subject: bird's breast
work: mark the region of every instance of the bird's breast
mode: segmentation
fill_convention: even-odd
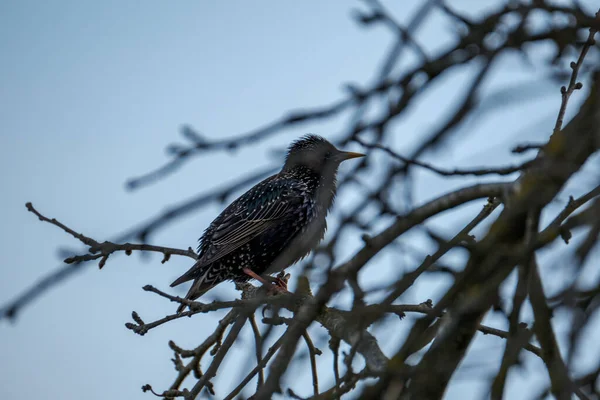
[[[270,265],[266,272],[269,274],[277,273],[306,257],[319,243],[323,238],[327,228],[326,221],[327,209],[316,205],[313,200],[309,200],[306,207],[299,213],[293,222],[295,234],[286,243],[280,254]]]

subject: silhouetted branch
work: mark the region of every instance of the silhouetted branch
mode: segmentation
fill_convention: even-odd
[[[582,88],[583,84],[577,81],[579,71],[588,52],[591,46],[596,44],[594,37],[599,28],[592,26],[589,30],[589,35],[581,50],[580,54],[576,62],[571,62],[570,65],[572,73],[567,87],[563,86],[561,88],[562,99],[554,130],[561,130],[569,98],[574,91]],[[600,10],[596,14],[597,21],[600,21]]]
[[[568,371],[560,353],[554,332],[551,322],[551,311],[547,305],[538,270],[537,264],[533,258],[531,269],[531,278],[529,282],[529,290],[531,303],[535,317],[535,322],[533,328],[542,350],[542,358],[546,364],[552,385],[552,392],[558,400],[568,400],[572,398],[572,394],[576,392],[580,399],[589,399],[579,391],[571,381]]]
[[[224,400],[230,400],[234,399],[236,395],[240,393],[243,389],[257,373],[263,371],[269,361],[279,348],[281,344],[281,338],[271,346],[261,361],[242,381],[233,391],[224,398]]]
[[[236,320],[225,339],[219,348],[209,367],[201,378],[196,383],[190,391],[189,395],[185,398],[191,400],[196,398],[200,392],[210,381],[216,374],[219,367],[225,356],[230,348],[234,343],[238,336],[248,317],[247,313],[243,312],[236,316]]]
[[[261,334],[254,315],[253,313],[249,318],[255,340],[256,356],[257,365],[262,365],[262,353],[263,343]],[[264,382],[264,369],[260,368],[258,372],[259,377],[257,383],[257,390]]]
[[[525,143],[527,144],[521,144],[514,147],[513,146],[512,152],[518,154],[527,152],[531,150],[538,150],[542,148],[544,144]]]
[[[171,146],[174,158],[159,169],[144,176],[130,180],[127,186],[134,188],[163,177],[176,170],[193,155],[201,154],[209,150],[233,150],[242,146],[255,143],[281,131],[289,126],[304,122],[327,118],[337,114],[353,106],[361,106],[368,98],[387,92],[393,88],[399,87],[405,90],[398,104],[394,105],[383,119],[370,124],[358,126],[351,132],[353,136],[368,129],[380,129],[402,111],[416,92],[423,89],[431,80],[423,84],[421,88],[412,88],[408,90],[413,77],[422,71],[434,79],[452,66],[462,64],[482,54],[495,54],[497,48],[491,49],[484,41],[485,33],[495,29],[503,16],[513,13],[537,9],[550,12],[561,12],[571,15],[577,19],[578,26],[600,26],[594,19],[574,8],[534,4],[530,5],[508,6],[490,15],[480,23],[471,25],[469,34],[463,38],[459,44],[454,46],[440,57],[426,61],[413,70],[409,71],[398,80],[392,81],[383,79],[367,90],[353,90],[348,97],[326,106],[306,111],[296,111],[259,129],[229,139],[210,141],[189,128],[183,130],[184,136],[193,143],[189,147]],[[433,144],[438,142],[445,133],[465,118],[472,106],[474,94],[486,73],[493,57],[490,57],[471,86],[463,103],[457,111],[439,131],[431,135],[429,140],[409,158],[415,159]],[[569,32],[576,33],[571,27],[567,29],[557,29],[547,32],[528,35],[517,29],[508,35],[504,43],[494,46],[500,49],[517,48],[530,41],[538,41],[557,38]],[[430,9],[438,1],[431,1],[427,5]],[[410,25],[406,32],[411,32]]]
[[[320,350],[315,347],[307,331],[303,333],[303,337],[307,345],[308,349],[311,367],[312,376],[313,384],[313,391],[315,396],[319,394],[319,388],[318,377],[316,356],[322,354]]]
[[[304,123],[331,117],[343,111],[361,99],[357,98],[341,99],[330,105],[309,110],[300,110],[290,112],[285,116],[263,127],[229,139],[217,140],[208,140],[187,126],[182,129],[183,136],[192,142],[189,147],[174,145],[169,146],[174,157],[161,167],[143,176],[130,179],[127,183],[128,189],[135,189],[154,182],[176,171],[192,156],[215,150],[225,150],[232,151],[247,145],[258,143],[272,135],[280,132],[287,128],[300,123]]]
[[[431,267],[434,263],[455,246],[466,239],[471,231],[493,212],[499,206],[500,202],[497,198],[493,199],[491,197],[478,215],[459,232],[449,241],[444,245],[439,247],[437,251],[433,255],[425,257],[421,265],[412,272],[408,273],[400,280],[393,285],[394,289],[382,302],[382,304],[391,304],[411,286],[419,276]]]
[[[414,371],[414,379],[407,394],[418,397],[439,397],[445,391],[447,383],[464,354],[482,317],[495,300],[498,286],[526,254],[530,254],[530,249],[524,248],[517,251],[516,245],[523,236],[523,219],[532,208],[539,208],[547,204],[555,196],[565,183],[597,149],[598,126],[600,126],[600,100],[597,89],[600,85],[600,75],[597,74],[589,97],[576,117],[562,131],[554,132],[540,157],[544,164],[535,170],[526,172],[517,182],[519,189],[512,194],[507,206],[491,228],[487,236],[477,246],[477,251],[473,252],[462,279],[457,281],[435,308],[438,312],[452,303],[449,312],[453,315],[450,326],[445,328],[443,336],[437,338],[437,343],[425,355]],[[407,340],[394,358],[400,362],[412,353],[413,344],[432,321],[432,317],[425,317],[414,326]],[[470,296],[461,295],[469,287],[478,287],[472,285],[483,285]],[[387,382],[378,389],[385,393]]]
[[[89,246],[89,254],[79,255],[67,258],[63,261],[68,264],[100,259],[99,268],[102,268],[110,255],[121,251],[130,256],[133,251],[141,251],[158,252],[163,254],[162,264],[168,261],[171,255],[180,255],[189,257],[193,259],[197,259],[197,254],[190,248],[186,250],[179,249],[160,246],[155,246],[144,244],[132,244],[128,243],[122,244],[117,244],[106,241],[101,243],[82,234],[76,232],[54,218],[50,219],[44,216],[35,209],[32,204],[28,202],[26,206],[28,210],[36,215],[42,221],[48,222],[53,225],[57,226],[77,239],[87,246]]]

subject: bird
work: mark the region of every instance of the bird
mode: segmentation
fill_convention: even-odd
[[[253,278],[271,286],[278,281],[279,287],[285,284],[271,275],[280,272],[307,256],[323,238],[327,228],[326,217],[333,205],[336,193],[338,167],[343,161],[366,156],[360,153],[341,151],[323,137],[308,133],[290,144],[283,167],[279,172],[261,181],[239,197],[223,210],[206,229],[199,240],[197,262],[169,286],[174,287],[189,281],[194,281],[184,299],[193,301],[224,281],[245,282]],[[186,303],[181,303],[177,311],[181,313],[186,307]]]

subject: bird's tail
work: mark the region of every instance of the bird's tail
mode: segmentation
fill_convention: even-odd
[[[193,301],[200,297],[215,286],[213,283],[204,282],[205,275],[195,279],[184,299]],[[176,286],[190,279],[183,280],[179,282],[183,278],[183,276],[172,283],[170,287]],[[177,314],[183,312],[187,306],[186,304],[180,304],[177,310]]]
[[[196,266],[195,264],[194,266],[170,284],[170,287],[174,287],[191,280],[197,277],[198,273]],[[201,280],[203,277],[202,275]]]
[[[195,300],[200,297],[215,286],[212,285],[200,285],[200,287],[196,287],[196,281],[192,286],[185,297],[185,299],[191,301]],[[187,306],[186,304],[180,304],[177,309],[177,313],[183,312]]]

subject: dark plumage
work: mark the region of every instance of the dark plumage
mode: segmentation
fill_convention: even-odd
[[[184,274],[172,283],[172,287],[190,280],[194,281],[185,299],[194,300],[221,282],[229,280],[240,282],[249,280],[251,276],[244,272],[245,267],[258,275],[267,275],[279,272],[306,256],[323,238],[326,228],[326,216],[333,203],[336,189],[336,175],[339,164],[344,160],[363,156],[363,154],[340,151],[325,139],[315,135],[306,135],[290,145],[285,163],[281,171],[257,184],[229,205],[207,228],[200,240],[198,261]],[[186,307],[181,305],[178,312]]]

